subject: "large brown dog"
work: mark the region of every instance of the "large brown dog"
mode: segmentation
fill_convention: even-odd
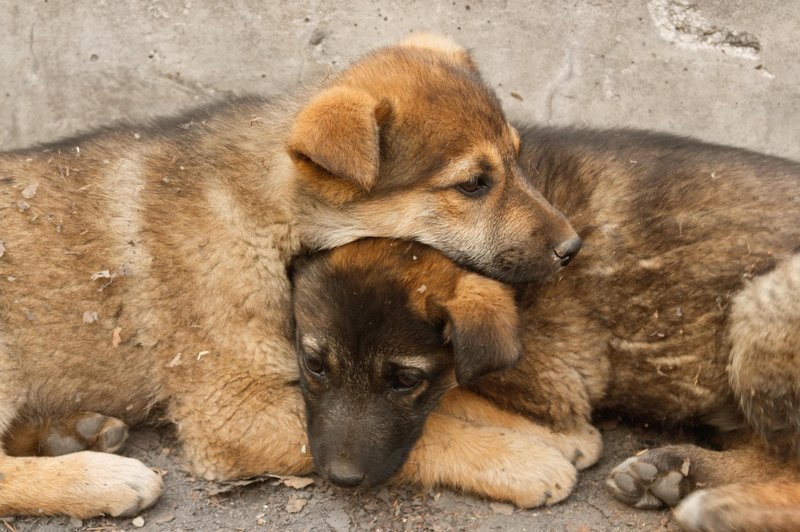
[[[598,132],[531,128],[523,133],[521,160],[535,187],[570,216],[586,244],[575,266],[551,283],[528,285],[521,300],[523,358],[509,371],[485,376],[469,388],[484,398],[462,391],[447,396],[441,409],[470,424],[533,434],[530,422],[508,412],[520,413],[566,438],[555,443],[549,436],[528,447],[531,455],[546,456],[547,447],[559,451],[535,466],[560,479],[575,474],[569,459],[575,448],[585,454],[577,464],[591,463],[598,455],[590,420],[593,410],[607,410],[670,424],[707,425],[714,429],[717,451],[686,444],[650,450],[622,463],[608,481],[620,500],[642,508],[677,504],[676,519],[688,530],[800,530],[800,359],[800,164],[781,159],[671,136],[629,131]],[[434,251],[390,241],[354,242],[305,265],[309,272],[298,272],[295,305],[312,451],[322,473],[335,478],[337,468],[370,476],[370,463],[398,465],[397,450],[409,449],[409,439],[391,435],[395,425],[406,434],[418,434],[405,420],[417,421],[432,407],[431,390],[439,397],[452,383],[460,368],[459,332],[448,325],[445,299],[462,274]],[[386,410],[420,409],[420,415],[374,414],[375,397],[359,411],[371,414],[346,424],[353,406],[368,395],[396,397]],[[453,436],[464,447],[483,448],[494,457],[505,452],[467,432]],[[362,433],[384,435],[390,442],[363,455],[359,439]],[[442,342],[451,341],[454,353],[429,347],[438,331]],[[367,326],[354,308],[372,309]],[[548,503],[565,495],[564,490],[549,490]],[[360,277],[360,291],[354,293],[350,274]],[[496,343],[485,345],[487,358],[498,352]],[[447,464],[468,478],[461,463]],[[359,429],[333,431],[333,425]],[[360,375],[363,382],[353,385],[353,375]]]
[[[576,253],[581,242],[567,221],[527,184],[517,163],[518,137],[464,49],[443,37],[419,36],[369,54],[339,75],[293,99],[271,103],[250,98],[149,127],[123,126],[53,145],[0,155],[0,433],[17,424],[7,448],[16,453],[114,449],[124,439],[124,425],[108,415],[132,424],[160,414],[175,422],[193,473],[210,480],[266,473],[298,473],[310,470],[297,368],[291,341],[290,285],[285,271],[290,260],[303,250],[335,246],[369,234],[422,240],[483,273],[514,282],[552,275]],[[56,457],[22,458],[0,452],[0,515],[57,513],[79,516],[131,514],[152,503],[162,489],[159,477],[138,461],[96,452],[78,452]],[[407,471],[406,477],[424,482],[461,483],[449,471]],[[476,478],[472,488],[479,492],[492,489]],[[496,366],[511,363],[518,354],[509,352]],[[442,420],[443,431],[451,430],[457,420]]]

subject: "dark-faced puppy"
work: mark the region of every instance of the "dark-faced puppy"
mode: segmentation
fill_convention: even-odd
[[[517,333],[517,316],[511,289],[497,282],[468,272],[421,244],[367,239],[314,256],[296,266],[294,304],[298,355],[311,449],[317,471],[335,483],[344,486],[368,485],[383,482],[399,469],[422,432],[426,417],[447,390],[491,371],[506,368],[517,360],[520,348]]]

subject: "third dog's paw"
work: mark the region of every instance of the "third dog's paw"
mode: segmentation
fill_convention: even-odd
[[[606,482],[617,499],[627,504],[638,508],[651,509],[659,508],[664,505],[671,506],[678,504],[689,491],[689,483],[688,478],[690,464],[688,460],[662,450],[656,449],[646,451],[639,455],[629,458],[613,469]]]
[[[126,441],[128,434],[127,424],[116,418],[92,412],[79,412],[53,423],[46,432],[42,446],[43,454],[50,456],[59,456],[64,454],[86,450],[111,453],[118,451]]]

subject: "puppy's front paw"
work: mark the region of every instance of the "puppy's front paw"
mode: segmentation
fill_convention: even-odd
[[[519,453],[512,453],[497,461],[490,460],[480,477],[481,488],[478,492],[485,492],[490,498],[508,501],[520,508],[531,508],[555,504],[565,499],[572,492],[577,480],[577,469],[558,449],[544,445],[534,440],[530,440],[519,446]],[[512,449],[518,446],[510,445]]]
[[[562,453],[575,467],[579,471],[583,470],[595,464],[599,459],[602,453],[603,448],[602,435],[595,427],[588,425],[572,432],[556,433],[554,440],[554,444]]]
[[[656,509],[664,505],[671,506],[678,504],[689,491],[689,460],[659,449],[653,449],[625,460],[613,470],[606,482],[617,499],[629,505],[645,509]]]

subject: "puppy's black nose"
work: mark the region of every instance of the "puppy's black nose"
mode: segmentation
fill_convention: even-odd
[[[360,471],[350,464],[344,463],[335,463],[337,464],[332,464],[328,471],[328,479],[334,484],[338,486],[351,488],[360,485],[364,479],[364,473]]]
[[[566,266],[578,253],[582,245],[582,239],[577,236],[563,242],[554,248],[554,252],[560,261],[562,266]]]

